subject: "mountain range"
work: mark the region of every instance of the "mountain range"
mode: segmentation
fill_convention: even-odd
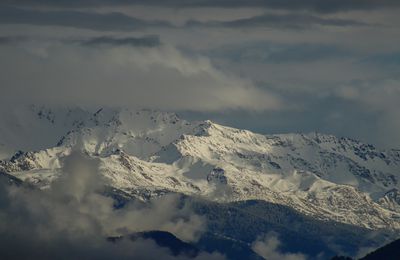
[[[234,241],[249,248],[251,243],[259,234],[271,231],[280,233],[287,251],[302,252],[315,259],[323,253],[326,257],[341,254],[356,256],[359,247],[376,247],[395,239],[400,228],[400,150],[383,150],[356,140],[319,133],[266,135],[229,127],[209,121],[190,122],[179,118],[175,113],[121,108],[102,108],[93,110],[82,108],[52,108],[41,106],[31,106],[2,112],[0,126],[0,172],[44,191],[60,176],[63,159],[77,149],[89,157],[99,159],[100,165],[99,170],[111,191],[124,199],[143,201],[170,193],[182,194],[184,200],[192,200],[196,211],[206,216],[209,230],[199,241],[200,248],[210,247],[209,241]]]

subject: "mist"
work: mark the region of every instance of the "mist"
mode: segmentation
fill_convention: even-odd
[[[206,229],[206,223],[203,217],[194,214],[188,204],[180,205],[180,199],[178,195],[168,195],[152,200],[148,203],[138,202],[128,202],[123,208],[116,208],[114,200],[109,196],[103,195],[106,184],[105,180],[98,174],[98,160],[87,158],[84,154],[74,151],[64,159],[61,176],[51,184],[50,188],[43,190],[24,185],[9,185],[3,175],[0,190],[0,233],[3,242],[0,244],[2,257],[10,259],[38,258],[45,259],[59,258],[63,259],[82,258],[93,259],[126,258],[149,259],[159,258],[168,259],[185,259],[189,256],[173,256],[167,248],[161,248],[152,240],[138,239],[134,241],[124,239],[116,243],[108,242],[107,238],[128,236],[136,232],[156,230],[165,231],[172,233],[183,241],[195,242]],[[211,254],[200,252],[196,259],[223,259],[222,255],[217,253]]]

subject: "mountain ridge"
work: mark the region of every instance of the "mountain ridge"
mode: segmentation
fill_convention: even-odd
[[[159,112],[152,110],[136,110],[103,108],[92,112],[82,109],[53,110],[41,107],[32,107],[18,112],[24,117],[14,119],[21,126],[7,131],[12,118],[8,118],[0,129],[1,143],[5,144],[11,133],[16,137],[8,139],[13,140],[24,134],[30,126],[33,134],[25,140],[25,151],[16,152],[0,162],[0,170],[45,189],[59,175],[63,157],[67,156],[73,149],[80,149],[90,156],[100,160],[100,171],[112,186],[142,199],[168,192],[176,192],[188,195],[199,196],[212,200],[225,202],[258,199],[288,206],[298,211],[321,220],[331,220],[372,229],[400,230],[399,182],[400,154],[399,150],[382,150],[349,138],[338,138],[317,133],[301,134],[263,135],[220,125],[210,121],[190,122],[180,119],[176,114]],[[50,138],[37,149],[33,149],[28,140],[45,128]],[[2,147],[0,154],[8,154]],[[50,139],[55,140],[51,145]]]

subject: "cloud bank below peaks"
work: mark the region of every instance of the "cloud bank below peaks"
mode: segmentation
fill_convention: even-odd
[[[0,174],[0,235],[2,239],[0,245],[0,258],[7,259],[107,259],[115,258],[122,259],[189,259],[183,255],[173,256],[169,250],[158,246],[152,240],[140,239],[133,241],[124,238],[120,242],[114,243],[106,240],[110,237],[128,236],[136,232],[151,230],[159,230],[171,232],[184,241],[196,241],[206,228],[204,219],[190,210],[190,205],[177,206],[180,201],[178,196],[167,196],[156,199],[147,204],[131,202],[122,208],[115,208],[113,198],[101,194],[107,182],[98,173],[99,165],[97,159],[90,159],[78,152],[72,152],[64,161],[61,176],[52,183],[50,188],[46,190],[38,190],[28,187],[12,185],[8,185],[4,176]],[[222,255],[216,253],[212,254],[200,252],[195,259],[223,259]]]
[[[265,259],[274,260],[305,260],[308,258],[304,254],[298,253],[284,253],[279,250],[281,243],[277,234],[272,231],[264,236],[259,237],[257,240],[252,243],[252,250],[261,256]]]

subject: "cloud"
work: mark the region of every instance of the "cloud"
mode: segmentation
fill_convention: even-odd
[[[86,45],[66,44],[58,42],[47,42],[43,44],[39,41],[4,46],[0,51],[2,58],[0,62],[4,76],[0,80],[3,93],[0,98],[2,104],[9,105],[17,103],[38,103],[56,105],[73,105],[94,106],[101,105],[149,108],[165,110],[193,110],[208,111],[230,109],[243,109],[256,110],[281,109],[282,101],[277,97],[254,86],[251,81],[223,72],[214,67],[206,57],[185,55],[175,48],[167,45],[151,48],[135,46],[100,46],[96,48],[90,48]],[[119,42],[121,41],[103,38],[97,41]]]
[[[348,58],[356,55],[349,50],[341,46],[326,44],[300,43],[294,43],[290,44],[269,42],[264,41],[262,42],[253,42],[249,44],[225,45],[224,46],[207,51],[206,54],[215,58],[229,60],[230,62],[241,63],[245,62],[270,63],[303,63],[331,59],[339,59]]]
[[[132,37],[118,38],[106,36],[96,37],[85,40],[78,41],[80,44],[90,46],[122,46],[145,47],[157,47],[161,45],[161,42],[158,36],[154,35],[149,35],[151,36],[137,37]],[[1,39],[0,37],[0,41],[1,43]]]
[[[171,25],[168,22],[162,21],[147,21],[129,16],[118,12],[100,13],[86,11],[64,10],[42,10],[18,8],[5,6],[0,6],[0,24],[22,24],[48,26],[60,26],[94,30],[99,31],[127,31],[142,30],[148,27],[156,27],[160,26],[167,27]]]
[[[329,18],[324,18],[312,15],[306,14],[264,14],[262,15],[229,21],[209,21],[205,22],[189,21],[185,26],[195,26],[218,27],[243,28],[271,27],[274,28],[297,29],[308,29],[313,26],[336,26],[340,27],[351,26],[364,26],[368,24],[354,20],[349,19]]]
[[[255,7],[260,8],[287,10],[307,10],[325,13],[329,13],[342,11],[359,10],[369,10],[374,9],[399,7],[399,2],[396,0],[382,0],[378,1],[374,0],[327,0],[323,1],[317,0],[307,0],[303,1],[293,0],[233,0],[229,1],[223,0],[142,0],[122,0],[118,1],[104,0],[87,0],[81,1],[75,0],[71,1],[63,0],[59,1],[43,0],[24,0],[22,1],[18,1],[17,5],[46,6],[90,7],[97,6],[136,5],[153,6],[158,6],[178,8],[199,7],[212,7],[235,8]],[[15,1],[5,0],[5,4],[16,4]]]
[[[0,45],[3,44],[9,44],[14,42],[14,37],[0,37]]]
[[[367,132],[374,132],[373,136],[369,138],[381,146],[392,148],[397,148],[400,142],[400,139],[398,133],[400,129],[400,116],[398,112],[400,108],[398,100],[400,100],[400,80],[395,78],[392,79],[388,78],[387,79],[369,80],[354,82],[350,82],[337,89],[334,93],[336,96],[348,102],[350,102],[362,108],[362,112],[371,115],[369,125],[366,129],[358,129],[360,133]]]
[[[107,181],[98,174],[98,160],[90,159],[78,152],[73,152],[64,161],[63,170],[60,177],[52,184],[50,189],[42,191],[27,187],[10,186],[0,181],[0,234],[1,238],[0,249],[0,256],[4,258],[25,259],[29,258],[52,259],[56,258],[67,259],[102,259],[119,258],[152,259],[156,258],[169,259],[188,259],[184,256],[173,257],[167,249],[159,247],[151,240],[138,239],[133,242],[125,239],[117,243],[107,242],[106,238],[113,236],[126,236],[135,232],[147,230],[161,230],[168,231],[187,241],[196,240],[205,227],[204,220],[191,212],[190,205],[178,206],[179,197],[169,196],[154,200],[147,204],[130,203],[127,207],[115,209],[111,198],[101,194]],[[201,252],[196,259],[224,259],[220,254],[210,254]]]
[[[381,53],[372,55],[365,58],[360,61],[362,63],[376,64],[379,66],[384,66],[386,69],[393,68],[397,71],[398,67],[400,64],[400,52],[396,51],[398,52]]]
[[[354,87],[358,81],[370,81],[377,90],[386,85],[383,79],[396,78],[398,73],[399,34],[398,1],[392,0],[377,1],[373,0],[250,0],[246,1],[204,0],[195,1],[177,0],[93,0],[73,1],[28,0],[14,1],[4,0],[1,5],[0,48],[2,75],[0,79],[1,103],[5,106],[21,103],[37,103],[52,104],[148,107],[163,110],[189,110],[208,114],[202,118],[219,118],[218,122],[263,133],[302,132],[316,131],[350,137],[378,145],[399,146],[400,140],[394,135],[400,129],[396,125],[397,118],[389,108],[373,109],[360,99],[344,98],[334,91],[345,85]],[[148,35],[159,35],[162,41],[148,39]],[[54,42],[58,37],[62,42]]]
[[[181,208],[179,206],[179,196],[175,195],[171,195],[152,200],[149,205],[145,206],[133,202],[118,210],[113,209],[114,202],[111,198],[101,195],[102,190],[107,185],[107,181],[99,173],[99,161],[95,159],[89,159],[79,152],[73,151],[70,155],[65,158],[63,164],[63,171],[60,177],[52,183],[49,193],[49,198],[56,200],[50,202],[56,204],[60,202],[64,202],[60,210],[73,208],[72,214],[76,214],[76,218],[70,218],[68,213],[59,215],[58,212],[54,212],[53,220],[57,221],[56,225],[58,230],[71,230],[75,233],[81,230],[102,234],[104,237],[109,236],[127,235],[133,232],[151,230],[158,230],[169,231],[185,241],[196,241],[205,228],[204,220],[200,216],[192,214],[188,204]],[[91,227],[86,226],[86,223],[91,224],[98,230],[91,230]]]
[[[340,137],[349,137],[369,144],[373,144],[380,149],[398,149],[400,142],[399,134],[400,128],[399,106],[400,94],[400,84],[399,80],[387,78],[381,79],[358,81],[349,81],[340,86],[328,86],[322,90],[321,85],[309,90],[294,89],[281,94],[287,103],[298,105],[297,107],[283,111],[269,111],[257,113],[244,112],[212,113],[205,113],[193,115],[183,115],[190,119],[195,118],[210,119],[221,124],[247,129],[257,132],[269,134],[298,132],[303,133],[316,132],[331,134]],[[283,85],[282,91],[286,91]]]
[[[351,19],[333,18],[325,18],[309,14],[295,13],[282,14],[268,13],[247,18],[238,19],[227,21],[206,21],[202,22],[194,20],[189,20],[183,26],[176,26],[167,21],[155,20],[144,20],[119,12],[97,12],[88,10],[84,11],[70,10],[48,10],[28,9],[0,6],[0,24],[21,24],[47,26],[60,26],[87,29],[99,31],[132,31],[143,30],[151,28],[176,28],[185,29],[185,27],[218,27],[241,28],[251,28],[264,27],[294,29],[305,29],[314,26],[334,26],[338,27],[355,26],[364,26],[369,24]]]
[[[271,232],[263,237],[259,237],[257,240],[252,243],[252,250],[265,259],[272,260],[305,260],[306,256],[300,253],[283,253],[279,250],[281,243],[276,233]]]
[[[162,45],[159,35],[147,35],[135,37],[116,37],[106,35],[108,36],[99,36],[86,38],[78,37],[74,37],[77,39],[63,39],[58,41],[65,44],[77,44],[89,47],[116,47],[120,46],[143,47],[158,47]],[[32,38],[21,36],[5,36],[0,38],[0,45],[23,45],[28,43],[39,42]],[[47,41],[52,42],[48,38]],[[44,43],[42,38],[42,44]]]

